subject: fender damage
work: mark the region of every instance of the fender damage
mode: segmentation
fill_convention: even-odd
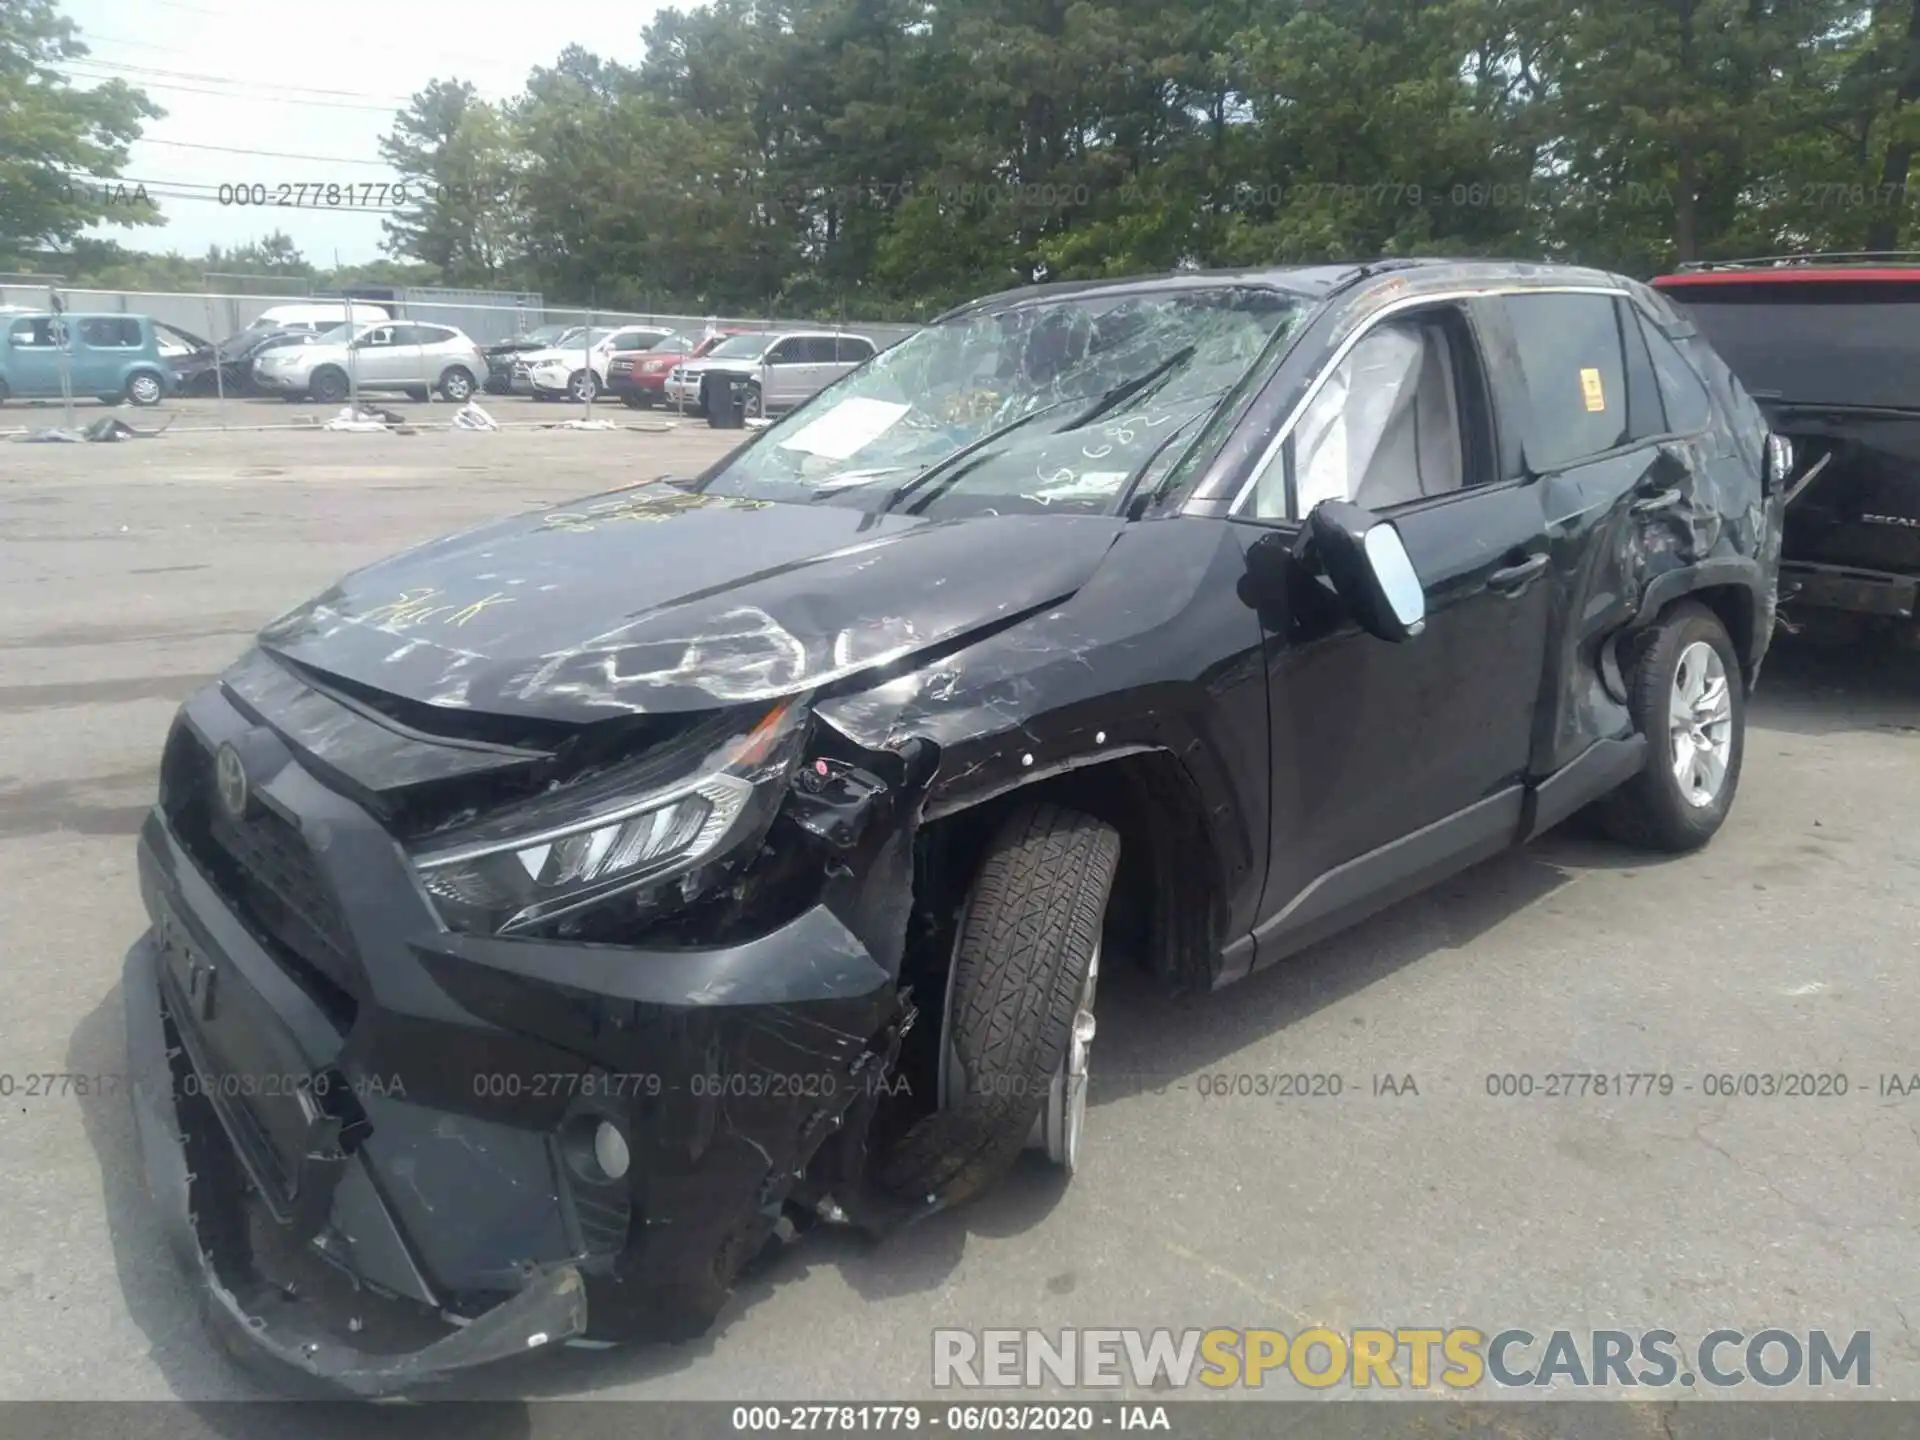
[[[711,1326],[742,1263],[814,1215],[882,1231],[939,1208],[941,1196],[888,1194],[869,1182],[869,1143],[917,1005],[898,982],[914,904],[915,834],[926,819],[1039,773],[1172,743],[1200,694],[1113,708],[1102,699],[1129,677],[1088,657],[1129,634],[1163,643],[1208,583],[1208,562],[1156,596],[1106,580],[1075,604],[1124,526],[1050,519],[1030,547],[1022,524],[996,527],[1015,567],[981,579],[976,537],[961,551],[935,525],[897,561],[870,539],[752,577],[758,593],[677,602],[534,655],[495,634],[468,655],[446,631],[450,618],[356,602],[340,588],[267,629],[259,647],[182,708],[163,761],[161,796],[141,835],[138,868],[152,927],[125,959],[137,1123],[152,1191],[228,1349],[348,1394],[382,1395],[565,1342],[689,1338]],[[594,723],[695,728],[720,698],[749,711],[783,694],[811,713],[758,846],[705,878],[689,903],[616,935],[464,934],[439,922],[408,858],[414,846],[498,803],[539,804]],[[222,811],[220,756],[241,755],[252,792],[243,814]],[[761,622],[726,632],[743,608]]]

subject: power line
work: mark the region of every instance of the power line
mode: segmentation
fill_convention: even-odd
[[[236,93],[167,81],[143,80],[139,88],[198,94],[233,100],[242,100],[257,103],[276,103],[306,107],[344,109],[392,115],[398,107],[393,105],[375,105],[278,95]],[[82,72],[78,78],[94,80],[124,79],[117,75],[95,75]],[[66,62],[70,65],[88,62]]]
[[[290,91],[306,94],[344,98],[392,101],[401,104],[410,103],[410,98],[378,93],[254,81],[241,77],[222,76],[135,65],[87,57],[73,63],[144,76],[151,76],[246,88],[268,88],[274,91]]]
[[[277,151],[170,140],[143,135],[137,143],[250,156],[371,167],[393,170],[393,166],[384,161]]]

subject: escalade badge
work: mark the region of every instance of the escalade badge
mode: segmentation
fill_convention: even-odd
[[[251,802],[251,789],[245,766],[238,750],[229,742],[220,745],[216,754],[215,780],[217,792],[222,805],[234,820],[246,818]]]

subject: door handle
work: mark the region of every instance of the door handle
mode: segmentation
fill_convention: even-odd
[[[1490,574],[1487,582],[1490,588],[1504,592],[1516,591],[1528,581],[1542,573],[1550,562],[1546,552],[1539,552],[1518,563],[1495,571]]]
[[[1630,510],[1633,515],[1646,515],[1668,510],[1679,504],[1682,498],[1681,490],[1669,488],[1647,494],[1631,503]]]

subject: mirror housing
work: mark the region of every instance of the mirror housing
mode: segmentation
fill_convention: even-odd
[[[1361,627],[1381,639],[1397,643],[1421,634],[1425,623],[1425,591],[1395,525],[1352,503],[1329,500],[1317,505],[1309,515],[1306,529],[1324,572]]]

